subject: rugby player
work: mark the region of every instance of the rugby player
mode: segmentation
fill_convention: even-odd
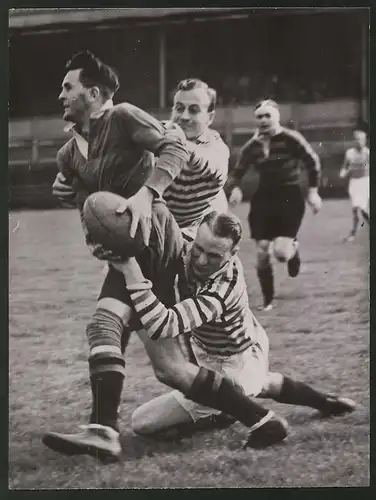
[[[67,66],[68,72],[63,83],[63,90],[60,96],[65,108],[64,119],[74,122],[73,137],[58,153],[58,162],[60,170],[53,187],[54,192],[61,200],[68,201],[76,198],[80,211],[88,194],[99,189],[105,189],[126,196],[132,179],[124,178],[120,163],[117,170],[112,168],[118,154],[123,153],[125,157],[122,165],[131,168],[133,174],[158,198],[163,194],[167,199],[170,207],[185,232],[185,237],[191,239],[202,217],[209,209],[212,202],[218,203],[218,196],[224,196],[220,191],[226,181],[229,152],[219,135],[208,127],[213,120],[217,93],[199,80],[192,79],[181,82],[175,95],[171,121],[182,126],[189,141],[189,157],[180,168],[166,174],[167,169],[163,169],[162,155],[158,158],[156,167],[150,176],[139,174],[142,163],[129,165],[133,153],[139,153],[140,147],[131,143],[120,144],[120,135],[102,147],[96,132],[102,128],[101,119],[105,118],[111,128],[112,122],[106,117],[118,107],[107,101],[93,116],[93,103],[87,99],[87,94],[94,88],[102,91],[97,93],[96,109],[103,101],[103,88],[111,97],[115,90],[114,85],[109,93],[109,83],[106,79],[111,70],[92,55],[87,53],[76,56]],[[132,327],[131,323],[132,313],[129,295],[124,285],[123,275],[110,266],[102,288],[96,310],[87,328],[90,351],[89,362],[92,391],[92,424],[109,423],[112,428],[117,428],[117,415],[124,378],[124,361],[122,357]],[[158,126],[151,117],[137,108],[124,103],[120,106],[132,110],[132,118],[127,117],[116,128],[115,132],[136,137],[153,134]],[[150,276],[157,268],[165,278],[158,283],[156,293],[166,303],[171,305],[175,299],[173,282],[169,280],[173,259],[162,262],[146,252],[143,263],[143,270]],[[171,347],[168,354],[160,351],[164,348],[147,341],[146,350],[152,360],[158,379],[175,385],[174,374],[169,374],[170,366],[175,366],[174,355],[180,356],[181,352],[173,354]],[[150,198],[142,187],[126,204],[118,208],[119,213],[130,208],[139,218],[144,206],[147,215],[151,209]],[[91,176],[91,165],[92,143],[95,138],[102,161],[99,180],[107,179],[107,183],[98,182]],[[100,246],[92,243],[88,234],[87,241],[96,257],[103,260],[116,258]],[[175,139],[169,128],[163,137],[166,142],[181,143]],[[122,329],[120,355],[115,345]],[[134,114],[142,117],[139,131]],[[134,130],[128,131],[128,120],[134,125]],[[177,179],[173,181],[176,170],[180,170]],[[144,235],[150,226],[144,224]],[[135,231],[134,216],[131,234]],[[158,238],[151,243],[158,247]],[[153,165],[153,159],[147,156],[147,160]]]
[[[355,146],[348,149],[345,154],[344,164],[339,174],[341,178],[349,178],[348,191],[352,207],[352,228],[349,234],[344,241],[350,242],[354,241],[358,229],[359,223],[361,218],[369,224],[369,157],[370,153],[367,145],[367,134],[365,125],[359,125],[354,129],[354,133]]]
[[[270,398],[283,403],[307,406],[317,409],[326,416],[352,412],[356,405],[350,400],[322,393],[301,382],[268,370],[269,341],[266,333],[249,308],[247,290],[241,263],[237,255],[242,232],[241,223],[235,215],[213,211],[204,217],[193,242],[182,247],[183,260],[191,297],[167,309],[152,291],[152,282],[145,277],[136,259],[132,257],[125,262],[113,264],[124,273],[126,284],[131,296],[134,308],[153,342],[162,343],[179,335],[190,333],[193,350],[199,365],[202,378],[207,377],[206,370],[210,369],[227,377],[243,389],[246,396]],[[156,436],[172,428],[181,429],[192,423],[216,412],[206,406],[206,400],[202,398],[203,404],[197,404],[194,384],[184,396],[178,389],[158,397],[140,407],[132,414],[132,427],[137,434]],[[263,425],[266,433],[268,419],[272,417],[272,413],[266,411],[257,425],[261,436]]]
[[[248,168],[255,168],[259,177],[258,186],[251,200],[251,207],[248,219],[252,238],[256,241],[257,251],[257,272],[264,301],[262,308],[267,311],[273,308],[274,290],[274,279],[271,261],[271,247],[276,260],[287,263],[288,272],[291,277],[296,277],[300,270],[300,258],[298,248],[297,236],[305,210],[305,201],[300,184],[301,162],[308,170],[309,187],[307,201],[315,214],[320,210],[322,201],[318,193],[321,168],[319,158],[312,148],[299,132],[285,128],[280,125],[280,113],[277,103],[269,99],[256,104],[255,114],[258,124],[258,129],[251,139],[242,147],[237,163],[230,173],[226,189],[230,204],[239,203],[242,199],[242,192],[239,185]]]

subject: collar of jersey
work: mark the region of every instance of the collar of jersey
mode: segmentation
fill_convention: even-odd
[[[91,114],[90,117],[96,119],[101,117],[105,112],[106,111],[110,109],[114,106],[113,101],[112,99],[108,99],[99,110]]]
[[[219,135],[218,132],[217,132],[212,129],[208,128],[207,130],[203,132],[196,138],[195,138],[193,142],[194,142],[197,144],[205,144],[209,143],[211,139],[217,135]]]

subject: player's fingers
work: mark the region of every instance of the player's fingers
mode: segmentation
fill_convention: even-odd
[[[133,238],[134,238],[139,224],[140,222],[140,214],[135,212],[132,212],[132,219],[130,229],[130,237]]]
[[[151,229],[151,218],[149,217],[142,217],[140,220],[140,225],[143,241],[146,246],[148,246],[149,245]]]

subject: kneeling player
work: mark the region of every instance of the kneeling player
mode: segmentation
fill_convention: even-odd
[[[240,221],[232,214],[212,212],[203,219],[195,239],[191,244],[185,243],[183,254],[186,277],[190,286],[190,297],[170,308],[165,307],[153,293],[151,281],[145,278],[136,259],[132,258],[123,263],[113,264],[124,273],[126,285],[139,318],[154,343],[161,344],[181,334],[190,334],[192,348],[200,368],[199,374],[187,396],[176,390],[156,398],[137,409],[132,416],[133,429],[138,434],[159,436],[161,432],[174,428],[183,428],[219,412],[205,406],[211,402],[202,393],[201,404],[197,404],[197,394],[201,389],[195,385],[200,379],[209,385],[208,370],[217,372],[241,387],[246,395],[271,398],[283,403],[307,406],[317,409],[325,415],[338,415],[353,411],[356,405],[350,400],[322,393],[301,382],[293,380],[279,373],[273,373],[268,371],[269,340],[264,330],[249,308],[247,291],[241,263],[236,255],[242,231]],[[266,412],[253,428],[260,430],[260,435],[253,434],[252,442],[254,447],[263,446],[265,436],[261,430],[266,428],[271,414]],[[217,384],[215,377],[209,384]]]

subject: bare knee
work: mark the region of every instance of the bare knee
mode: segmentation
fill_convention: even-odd
[[[153,424],[150,413],[147,409],[147,404],[141,406],[135,410],[132,414],[131,419],[131,423],[132,429],[136,434],[141,435],[145,435],[149,434],[153,432]]]
[[[284,237],[280,237],[275,240],[273,247],[273,253],[275,258],[280,262],[287,262],[293,255],[295,250],[294,247],[294,240],[291,238]]]
[[[278,372],[269,372],[264,384],[261,392],[259,396],[262,397],[272,398],[277,396],[280,394],[283,383],[283,375]]]

